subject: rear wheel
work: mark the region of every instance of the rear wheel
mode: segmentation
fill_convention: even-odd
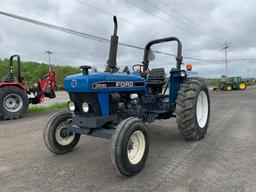
[[[239,90],[245,90],[246,88],[246,84],[243,82],[239,82],[238,87]]]
[[[0,115],[2,118],[3,119],[15,119],[19,118],[25,113],[27,109],[29,104],[29,100],[28,99],[25,91],[15,86],[8,86],[0,88]]]
[[[128,176],[132,176],[140,172],[143,168],[145,164],[147,158],[149,147],[149,140],[148,131],[146,125],[140,120],[134,117],[130,117],[122,121],[117,127],[112,137],[111,142],[111,159],[113,164],[117,171],[123,175]]]
[[[210,105],[209,94],[207,86],[201,81],[197,79],[189,79],[183,84],[182,84],[177,96],[176,105],[176,116],[177,116],[176,120],[178,127],[179,132],[185,139],[190,140],[198,140],[202,139],[206,135],[209,121],[210,113]]]
[[[70,124],[72,117],[72,113],[68,112],[58,112],[51,117],[43,131],[43,136],[46,147],[53,153],[57,154],[61,154],[70,152],[78,143],[80,138],[80,134],[78,134],[72,133],[68,131],[68,125]]]

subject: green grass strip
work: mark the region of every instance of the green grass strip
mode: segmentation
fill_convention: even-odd
[[[67,108],[67,102],[63,102],[59,103],[55,103],[51,105],[47,106],[40,106],[38,105],[30,106],[27,111],[29,113],[39,112],[42,111],[55,110]]]

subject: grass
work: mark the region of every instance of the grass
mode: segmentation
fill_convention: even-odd
[[[63,102],[59,103],[55,103],[51,105],[47,106],[33,106],[29,107],[27,111],[28,113],[32,113],[42,111],[54,110],[63,109],[67,108],[67,102]]]

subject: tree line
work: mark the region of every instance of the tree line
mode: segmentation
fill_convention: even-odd
[[[49,72],[49,65],[47,64],[30,61],[24,61],[26,62],[21,62],[21,73],[24,78],[27,85],[33,85],[33,83],[41,78]],[[80,70],[77,68],[69,66],[65,66],[53,65],[52,70],[56,72],[56,82],[59,87],[63,87],[63,82],[65,77],[73,74],[80,73]],[[0,82],[9,72],[10,60],[8,59],[0,59]],[[17,64],[18,63],[14,62],[14,74],[17,78]]]
[[[24,78],[27,85],[33,85],[33,83],[41,78],[45,75],[46,75],[49,70],[49,65],[44,63],[40,63],[31,61],[24,61],[26,62],[21,62],[21,73]],[[56,76],[56,82],[59,88],[63,88],[63,83],[66,76],[78,73],[81,71],[77,68],[66,65],[67,66],[52,65],[52,70],[56,71],[57,75]],[[9,68],[10,60],[8,59],[0,59],[0,82],[9,72]],[[215,78],[217,79],[205,79],[208,86],[218,86],[220,82],[220,78]],[[17,76],[17,64],[18,63],[14,62],[14,75]],[[122,72],[126,73],[130,73],[128,66],[125,66]],[[97,68],[93,68],[92,72],[97,72]],[[247,80],[251,80],[249,79],[244,79]]]

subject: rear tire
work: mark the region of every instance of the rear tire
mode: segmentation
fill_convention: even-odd
[[[0,89],[0,117],[5,120],[8,120],[17,119],[23,116],[23,115],[26,111],[29,105],[29,100],[24,89],[23,91],[21,88],[14,86],[6,86],[1,88]]]
[[[70,133],[63,136],[62,132],[64,132],[68,125],[70,120],[72,119],[72,113],[68,112],[59,112],[57,113],[56,113],[51,117],[43,131],[43,136],[44,142],[47,148],[53,153],[58,154],[62,154],[70,152],[78,143],[80,139],[80,134]]]
[[[207,86],[201,80],[195,79],[189,79],[184,83],[182,84],[178,93],[176,104],[176,120],[178,127],[178,131],[185,139],[194,141],[202,139],[206,135],[208,127],[210,114],[210,105],[209,92]]]
[[[141,120],[131,117],[124,120],[116,127],[115,131],[112,136],[111,141],[111,159],[114,166],[119,173],[125,176],[131,176],[135,175],[140,172],[143,168],[145,164],[147,157],[149,149],[149,139],[148,130],[145,124]]]
[[[245,82],[239,82],[238,86],[238,90],[245,90],[246,88],[247,87]]]

